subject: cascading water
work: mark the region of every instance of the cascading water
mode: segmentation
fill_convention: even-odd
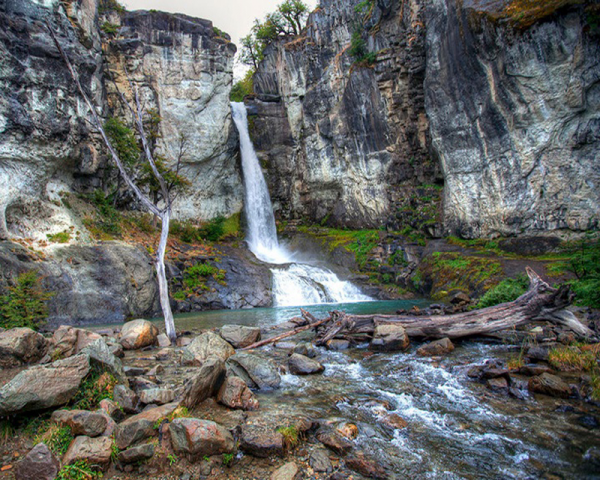
[[[279,244],[276,229],[272,206],[267,186],[248,132],[247,113],[244,103],[232,102],[233,119],[239,132],[245,190],[245,209],[248,227],[247,242],[250,249],[259,259],[268,263],[282,265],[271,269],[273,276],[273,292],[276,306],[289,306],[333,302],[337,303],[348,302],[368,301],[372,299],[361,293],[359,289],[347,281],[342,281],[331,270],[311,265],[294,263],[293,255]]]

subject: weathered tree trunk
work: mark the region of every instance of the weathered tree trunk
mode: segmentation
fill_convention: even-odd
[[[169,232],[170,216],[170,212],[168,209],[162,212],[161,219],[162,223],[160,240],[156,257],[156,265],[157,279],[159,288],[160,302],[165,322],[166,333],[172,342],[176,342],[176,334],[173,315],[170,304],[166,271],[164,260]]]
[[[398,324],[404,327],[408,336],[432,339],[447,337],[451,339],[486,334],[515,327],[537,320],[549,320],[567,327],[582,336],[592,336],[593,332],[586,327],[572,315],[568,315],[564,310],[572,301],[572,294],[568,287],[552,288],[528,267],[527,271],[530,281],[530,289],[514,301],[482,309],[450,315],[424,316],[398,315],[347,315],[338,312],[334,317],[338,323],[342,323],[347,327],[341,330],[334,324],[321,334],[319,338],[332,338],[331,333],[359,334],[372,333],[378,324]]]

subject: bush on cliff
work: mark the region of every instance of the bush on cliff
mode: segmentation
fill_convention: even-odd
[[[21,327],[26,327],[36,330],[45,323],[48,313],[46,302],[51,298],[53,294],[44,290],[41,285],[41,280],[36,271],[29,271],[19,275],[14,283],[8,290],[8,294],[0,297],[0,327],[7,329]]]

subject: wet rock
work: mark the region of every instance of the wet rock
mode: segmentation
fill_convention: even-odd
[[[590,470],[594,470],[595,469],[600,468],[600,447],[593,446],[588,449],[583,456],[583,460],[591,467]]]
[[[216,395],[225,379],[226,373],[225,365],[222,359],[217,357],[209,357],[203,361],[203,365],[199,368],[197,373],[186,384],[183,396],[182,405],[191,408],[205,400]]]
[[[137,413],[138,409],[139,399],[136,393],[131,390],[131,389],[124,385],[120,384],[115,386],[113,392],[113,398],[116,403],[127,413]]]
[[[178,402],[165,405],[147,410],[128,419],[118,425],[115,431],[115,442],[119,449],[123,450],[141,440],[157,435],[158,431],[153,426],[159,421],[165,418],[170,414],[178,407]]]
[[[509,373],[511,372],[507,369],[503,368],[497,368],[494,367],[490,368],[484,369],[483,374],[483,378],[490,379],[492,379],[500,377],[504,377],[508,379]]]
[[[353,448],[353,444],[338,433],[332,430],[324,429],[322,428],[318,430],[316,435],[318,440],[324,445],[332,450],[337,454],[344,455],[349,452]]]
[[[259,408],[259,403],[255,396],[243,380],[238,377],[230,375],[226,378],[217,395],[217,401],[222,404],[230,408],[248,410],[255,410]]]
[[[114,420],[118,422],[124,418],[125,414],[122,408],[113,401],[109,399],[102,399],[99,404],[99,408],[106,414]]]
[[[260,340],[261,336],[260,328],[237,325],[226,325],[221,328],[220,336],[235,348],[244,348]]]
[[[384,480],[389,478],[384,468],[376,461],[365,456],[362,452],[358,452],[358,453],[351,455],[345,459],[346,466],[351,469],[364,476],[371,479]]]
[[[311,452],[309,459],[309,464],[315,472],[319,472],[329,473],[333,471],[333,466],[331,461],[326,451],[322,449],[318,449]]]
[[[301,475],[298,466],[293,462],[288,462],[279,468],[271,475],[270,480],[295,480],[299,479]]]
[[[227,367],[237,376],[243,379],[250,388],[265,390],[266,389],[278,388],[281,382],[281,378],[276,367],[272,362],[257,355],[239,352],[227,359]]]
[[[70,401],[77,391],[82,380],[89,373],[89,358],[85,355],[79,355],[66,359],[60,360],[48,365],[30,367],[17,375],[8,383],[0,389],[0,415],[4,415],[32,411],[41,410],[64,405]]]
[[[541,375],[533,377],[529,380],[529,390],[538,393],[561,398],[568,398],[571,394],[571,390],[568,384],[567,384],[559,377],[548,373],[544,373]]]
[[[119,382],[126,384],[128,381],[121,360],[114,355],[101,337],[89,343],[81,349],[81,353],[89,356],[91,366],[97,366],[102,371],[107,371],[113,375]]]
[[[284,451],[284,438],[282,434],[273,430],[272,428],[266,426],[252,425],[243,425],[242,430],[240,448],[245,452],[256,457],[266,458],[272,455],[283,455]]]
[[[484,366],[480,365],[478,365],[471,367],[467,372],[467,377],[475,379],[480,378],[483,374]]]
[[[510,396],[520,400],[525,400],[526,396],[526,394],[520,389],[513,386],[510,386],[508,391],[509,391]]]
[[[95,341],[103,338],[100,334],[82,329],[64,325],[62,325],[53,333],[53,340],[54,346],[52,350],[52,358],[67,358],[77,354],[86,346]]]
[[[140,376],[130,379],[130,384],[133,389],[138,393],[144,390],[151,389],[159,388],[157,383],[150,380],[150,379]]]
[[[455,349],[454,345],[449,338],[444,338],[429,343],[422,346],[417,350],[417,354],[421,356],[438,356],[447,354],[451,352]]]
[[[318,355],[318,351],[311,343],[307,342],[303,342],[298,344],[294,347],[293,352],[294,353],[300,354],[310,358],[316,358]]]
[[[289,369],[292,374],[301,375],[306,375],[320,373],[324,371],[325,367],[317,361],[300,354],[294,352],[289,358]]]
[[[146,374],[147,370],[146,368],[133,366],[125,366],[124,369],[126,376],[131,377],[139,376],[144,375]]]
[[[51,480],[55,479],[60,468],[60,462],[44,443],[39,443],[16,465],[14,474],[16,480]]]
[[[591,429],[596,429],[600,427],[600,422],[599,424],[598,418],[592,415],[582,415],[577,418],[578,423],[586,428]]]
[[[373,338],[370,344],[370,349],[381,351],[399,351],[406,350],[410,343],[409,339],[403,327],[399,325],[378,325],[375,329]]]
[[[96,437],[102,435],[108,427],[108,423],[107,416],[102,414],[83,410],[56,410],[51,417],[51,421],[62,426],[68,426],[74,436],[83,435],[90,437]]]
[[[498,377],[489,379],[486,383],[489,389],[495,392],[503,394],[508,394],[508,380],[504,377]]]
[[[186,348],[186,353],[192,355],[195,360],[201,364],[207,360],[211,356],[217,357],[225,361],[231,356],[235,354],[235,351],[233,347],[219,336],[212,332],[207,332],[195,338]]]
[[[358,428],[354,423],[344,422],[336,426],[336,431],[344,437],[348,439],[355,439],[359,434]]]
[[[139,397],[141,402],[147,405],[150,404],[163,405],[171,402],[175,399],[176,395],[175,391],[170,389],[158,388],[151,389],[142,390]]]
[[[216,455],[233,452],[235,447],[234,440],[230,432],[223,427],[212,421],[193,418],[178,418],[169,424],[169,429],[172,445],[175,452],[189,455],[191,458],[196,459],[206,456]]]
[[[348,340],[336,339],[332,339],[327,342],[326,345],[329,350],[338,351],[346,350],[350,347],[350,343]]]
[[[387,414],[380,417],[380,422],[394,429],[402,429],[408,427],[408,422],[397,414]]]
[[[120,337],[120,342],[125,350],[136,350],[148,346],[156,344],[159,331],[157,327],[147,320],[141,319],[137,319],[124,324],[121,330]]]
[[[530,360],[535,362],[542,361],[548,361],[549,356],[548,355],[549,349],[545,347],[537,346],[531,347],[527,350],[527,356]]]
[[[112,440],[107,437],[101,437],[91,438],[87,436],[77,436],[71,443],[62,460],[62,465],[69,465],[81,460],[86,462],[91,465],[99,465],[103,470],[107,468],[111,458],[112,448]]]
[[[540,375],[544,373],[551,373],[549,374],[555,373],[553,369],[546,365],[538,364],[528,364],[530,365],[525,365],[519,368],[519,373],[523,375],[530,376],[535,376]]]
[[[0,332],[0,368],[8,368],[37,362],[45,356],[49,347],[49,342],[40,334],[29,328],[15,328]]]
[[[171,341],[167,335],[163,333],[162,333],[157,336],[157,342],[159,347],[163,348],[171,346]]]
[[[153,457],[155,450],[155,446],[151,443],[147,443],[149,444],[145,444],[132,447],[119,453],[118,458],[119,462],[125,464],[129,464],[143,461],[149,459]]]

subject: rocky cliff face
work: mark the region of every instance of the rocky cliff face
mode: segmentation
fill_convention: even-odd
[[[377,54],[376,62],[369,68],[350,57],[351,35],[360,19],[355,9],[358,0],[324,0],[311,16],[305,38],[273,44],[255,76],[255,141],[266,164],[273,196],[279,202],[280,216],[359,227],[386,224],[394,228],[403,224],[406,202],[413,211],[425,185],[444,185],[443,231],[469,237],[530,234],[559,230],[581,231],[597,227],[600,198],[598,191],[598,93],[600,56],[598,39],[592,35],[582,7],[577,6],[556,11],[526,29],[519,29],[502,19],[507,2],[500,0],[484,2],[448,0],[373,1],[361,28],[367,32],[368,50]],[[428,219],[433,236],[441,234],[434,215]]]

